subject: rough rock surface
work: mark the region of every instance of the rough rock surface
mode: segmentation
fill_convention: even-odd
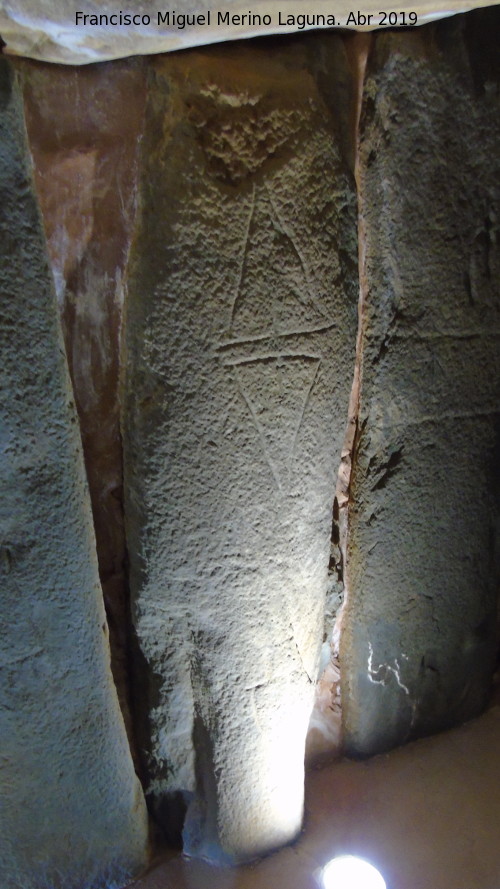
[[[109,647],[79,435],[39,213],[34,195],[19,87],[8,63],[0,62],[0,184],[2,196],[0,221],[2,474],[1,479],[1,571],[0,794],[2,809],[0,836],[0,883],[6,889],[120,885],[145,863],[147,828],[143,795],[134,771],[109,665]]]
[[[168,829],[176,792],[188,803],[183,847],[187,853],[228,862],[254,857],[295,837],[302,820],[304,744],[319,662],[335,484],[346,421],[354,354],[357,294],[354,181],[339,150],[342,113],[335,117],[334,83],[348,83],[342,40],[332,36],[251,48],[243,46],[165,57],[151,65],[139,191],[140,214],[131,253],[126,301],[126,359],[124,401],[125,504],[134,618],[139,646],[137,703],[148,723],[148,795],[157,816]],[[328,80],[330,109],[320,93]]]
[[[131,740],[133,735],[128,701],[128,598],[125,571],[125,537],[123,524],[122,455],[118,400],[120,333],[124,275],[134,212],[137,169],[137,149],[142,126],[145,91],[145,73],[139,59],[72,69],[30,62],[19,63],[23,76],[28,135],[34,162],[36,187],[44,222],[82,438],[84,457],[92,504],[100,575],[110,633],[113,674]]]
[[[350,753],[370,754],[476,715],[487,701],[495,656],[495,613],[499,576],[498,544],[500,368],[500,72],[497,42],[500,12],[497,8],[431,26],[424,32],[377,35],[369,62],[361,126],[359,172],[364,266],[361,271],[364,291],[359,412],[352,476],[347,571],[348,598],[342,637],[342,699],[347,748]]]
[[[334,27],[360,29],[414,24],[407,14],[418,14],[418,24],[455,13],[493,4],[496,0],[450,0],[445,5],[435,0],[386,0],[382,6],[378,0],[364,0],[360,10],[358,0],[338,0],[333,7],[330,0],[257,0],[250,6],[240,0],[220,0],[212,6],[210,0],[180,0],[170,12],[170,20],[164,18],[167,9],[155,0],[141,0],[128,8],[116,0],[92,0],[84,4],[77,0],[23,0],[0,0],[0,34],[5,43],[7,52],[46,61],[73,64],[83,64],[140,54],[160,53],[183,48],[274,33],[282,34],[311,28]],[[109,25],[93,22],[89,16],[118,15]],[[121,11],[140,17],[129,24],[118,16]],[[77,11],[88,16],[86,20],[77,17]],[[219,11],[224,18],[218,20]]]

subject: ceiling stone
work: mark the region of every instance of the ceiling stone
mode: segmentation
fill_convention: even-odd
[[[211,5],[210,0],[181,0],[170,10],[158,0],[143,0],[128,7],[119,0],[68,0],[62,5],[59,0],[0,0],[0,34],[6,46],[4,52],[45,61],[77,65],[136,55],[161,53],[189,47],[274,33],[283,34],[316,27],[333,26],[333,16],[337,27],[362,30],[394,25],[412,24],[409,14],[416,13],[418,24],[479,7],[495,5],[494,0],[452,0],[444,7],[435,0],[418,0],[417,4],[404,0],[336,0],[335,5],[329,0],[256,0],[246,3],[239,0],[227,0]],[[120,12],[139,17],[134,23],[114,23],[102,26],[91,22],[90,16],[120,15]],[[178,16],[196,16],[196,20],[179,27]],[[169,11],[170,23],[164,17]]]

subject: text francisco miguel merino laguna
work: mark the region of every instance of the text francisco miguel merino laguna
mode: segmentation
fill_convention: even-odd
[[[299,30],[310,27],[333,27],[343,24],[359,24],[354,13],[349,13],[353,21],[339,22],[333,14],[294,14],[279,12],[275,15],[248,12],[235,14],[228,11],[218,11],[213,13],[209,9],[205,12],[188,14],[173,11],[159,11],[152,16],[147,14],[131,13],[121,11],[111,14],[89,14],[79,11],[75,13],[75,26],[119,27],[127,26],[146,27],[151,25],[172,27],[181,30],[187,27],[220,26],[252,26],[269,25],[294,27]]]

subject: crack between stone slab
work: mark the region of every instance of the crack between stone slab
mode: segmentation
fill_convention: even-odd
[[[348,412],[348,417],[337,482],[335,501],[337,513],[338,547],[340,554],[339,576],[343,586],[343,601],[337,613],[331,641],[331,662],[338,664],[339,672],[338,689],[332,689],[332,693],[338,692],[339,707],[342,714],[341,682],[341,641],[343,618],[348,604],[349,592],[346,572],[347,550],[349,530],[349,515],[351,475],[359,434],[358,424],[362,365],[362,336],[364,320],[364,310],[367,288],[365,269],[365,227],[360,200],[359,159],[359,131],[366,67],[369,53],[374,41],[371,34],[358,34],[344,38],[345,48],[355,87],[353,100],[354,110],[352,125],[352,140],[354,147],[354,173],[357,203],[357,223],[359,295],[358,300],[358,324],[353,377]],[[340,752],[343,747],[342,720],[341,715],[340,742]]]
[[[356,340],[354,367],[344,443],[342,448],[334,501],[332,531],[332,552],[329,571],[334,570],[343,588],[343,600],[336,614],[330,645],[330,660],[321,676],[326,676],[329,668],[333,665],[340,679],[331,686],[332,700],[341,713],[342,704],[340,692],[341,684],[340,644],[343,618],[348,599],[348,590],[345,571],[347,548],[351,474],[354,456],[359,438],[358,422],[361,374],[362,346],[362,336],[364,317],[364,308],[367,286],[365,272],[365,227],[360,205],[359,164],[359,131],[366,66],[373,39],[371,34],[362,33],[354,35],[346,35],[343,39],[349,66],[355,86],[354,90],[351,138],[354,149],[354,174],[357,198],[359,295],[358,300],[358,326]],[[341,728],[340,749],[334,753],[341,755],[343,746]]]

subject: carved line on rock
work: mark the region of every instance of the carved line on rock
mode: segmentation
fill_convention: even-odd
[[[299,659],[301,666],[308,681],[311,686],[315,684],[307,669],[306,670],[305,660],[300,649],[292,621],[290,619],[290,629],[292,634],[291,641],[294,645],[296,649]]]
[[[267,353],[262,353],[256,356],[231,358],[226,359],[223,366],[228,367],[235,367],[241,365],[255,364],[261,362],[266,362],[272,360],[278,360],[290,358],[302,358],[308,360],[315,360],[320,362],[321,358],[318,355],[301,352],[294,353],[290,352],[285,353],[281,352],[271,352]]]
[[[314,284],[314,276],[293,232],[285,221],[271,190],[268,183],[264,183],[262,187],[266,194],[270,205],[270,210],[269,214],[275,230],[282,233],[288,240],[298,260],[304,279],[304,288],[305,296],[302,296],[302,289],[294,290],[293,298],[307,310],[312,308],[319,316],[325,318],[325,325],[316,325],[312,328],[296,331],[285,330],[282,334],[276,330],[276,319],[272,317],[272,325],[274,336],[290,336],[302,333],[312,332],[333,326],[333,322],[327,320],[328,313],[316,294],[316,288]],[[244,231],[242,243],[241,258],[234,295],[231,304],[229,316],[228,333],[233,329],[237,308],[244,298],[243,284],[250,244],[250,234],[257,204],[257,187],[253,185],[249,211]],[[256,341],[267,338],[270,334],[266,333],[245,337],[236,337],[231,340],[235,343]],[[272,302],[271,313],[273,314],[274,301]]]
[[[301,353],[277,354],[273,353],[247,359],[237,359],[227,362],[225,366],[233,368],[238,389],[249,411],[258,434],[265,460],[271,472],[277,488],[282,495],[287,493],[282,483],[279,473],[267,451],[267,445],[265,431],[259,420],[238,370],[241,367],[274,361],[301,358],[307,361],[316,361],[316,366],[306,391],[304,400],[294,432],[289,455],[290,461],[293,457],[299,432],[311,395],[318,373],[321,362],[320,356]]]
[[[265,437],[264,432],[254,410],[250,400],[246,393],[237,369],[235,367],[235,375],[238,388],[240,393],[246,404],[252,418],[259,437],[266,462],[268,465],[279,492],[284,494],[279,477],[273,463],[270,459],[267,453]]]
[[[451,420],[489,418],[492,416],[500,416],[500,411],[496,405],[488,409],[476,411],[460,411],[444,412],[433,414],[424,414],[413,419],[405,417],[400,420],[390,420],[388,417],[381,420],[374,419],[371,424],[372,428],[388,430],[396,428],[404,428],[414,426],[419,426],[428,423],[441,423],[447,420]]]
[[[243,345],[270,340],[268,341],[316,333],[321,333],[336,327],[336,322],[332,321],[331,322],[311,327],[298,329],[270,335],[268,333],[258,334],[251,336],[238,338],[237,337],[214,343],[215,350],[220,352],[236,345]]]
[[[308,293],[310,300],[320,315],[325,316],[325,311],[314,294],[313,277],[306,260],[298,246],[293,235],[284,220],[273,199],[272,193],[267,183],[264,186],[268,195],[271,206],[275,216],[283,232],[289,240],[297,256],[304,275]],[[297,293],[297,297],[303,306],[307,307],[307,302],[301,299]]]
[[[243,240],[242,258],[241,260],[238,279],[231,307],[229,326],[229,330],[233,327],[235,311],[238,301],[241,297],[241,289],[248,250],[250,237],[250,231],[256,207],[255,185],[252,186],[252,194],[250,204],[250,210]]]
[[[293,455],[300,428],[308,405],[310,400],[312,390],[316,381],[318,374],[321,361],[318,357],[316,367],[303,404],[300,416],[299,421],[295,430],[292,447],[292,455]]]

